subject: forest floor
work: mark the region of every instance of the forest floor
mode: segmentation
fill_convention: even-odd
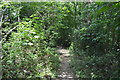
[[[57,51],[60,55],[61,60],[61,64],[59,69],[58,72],[58,79],[56,80],[75,80],[75,75],[74,75],[72,70],[70,66],[70,57],[73,57],[69,54],[69,50],[65,49],[58,49]]]

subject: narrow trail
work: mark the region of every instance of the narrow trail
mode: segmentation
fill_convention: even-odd
[[[70,59],[71,55],[69,54],[69,50],[63,49],[59,49],[56,51],[62,55],[60,55],[61,61],[61,65],[59,69],[58,75],[58,79],[56,80],[75,80],[75,77],[73,73],[71,68],[70,67]]]

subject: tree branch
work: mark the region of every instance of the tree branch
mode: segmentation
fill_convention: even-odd
[[[5,41],[6,41],[7,36],[15,29],[19,26],[18,25],[9,30],[0,42],[1,43]]]

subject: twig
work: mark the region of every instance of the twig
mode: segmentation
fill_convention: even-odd
[[[12,31],[18,27],[18,25],[13,28],[9,30],[11,31],[8,31],[1,41],[0,42],[1,43],[5,41],[7,37]]]

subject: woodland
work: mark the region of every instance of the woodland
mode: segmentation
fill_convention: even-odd
[[[60,47],[67,49],[72,56],[70,59],[70,66],[77,78],[81,80],[85,78],[92,80],[96,79],[103,80],[117,80],[113,78],[120,78],[119,56],[120,52],[120,2],[0,2],[0,35],[3,37],[0,37],[0,43],[2,47],[0,53],[2,67],[2,71],[0,71],[0,74],[2,74],[2,78],[8,78],[6,79],[13,78],[44,78],[45,76],[49,76],[54,79],[57,78],[58,69],[60,65],[60,54],[56,50]],[[33,79],[36,80],[38,79]]]

